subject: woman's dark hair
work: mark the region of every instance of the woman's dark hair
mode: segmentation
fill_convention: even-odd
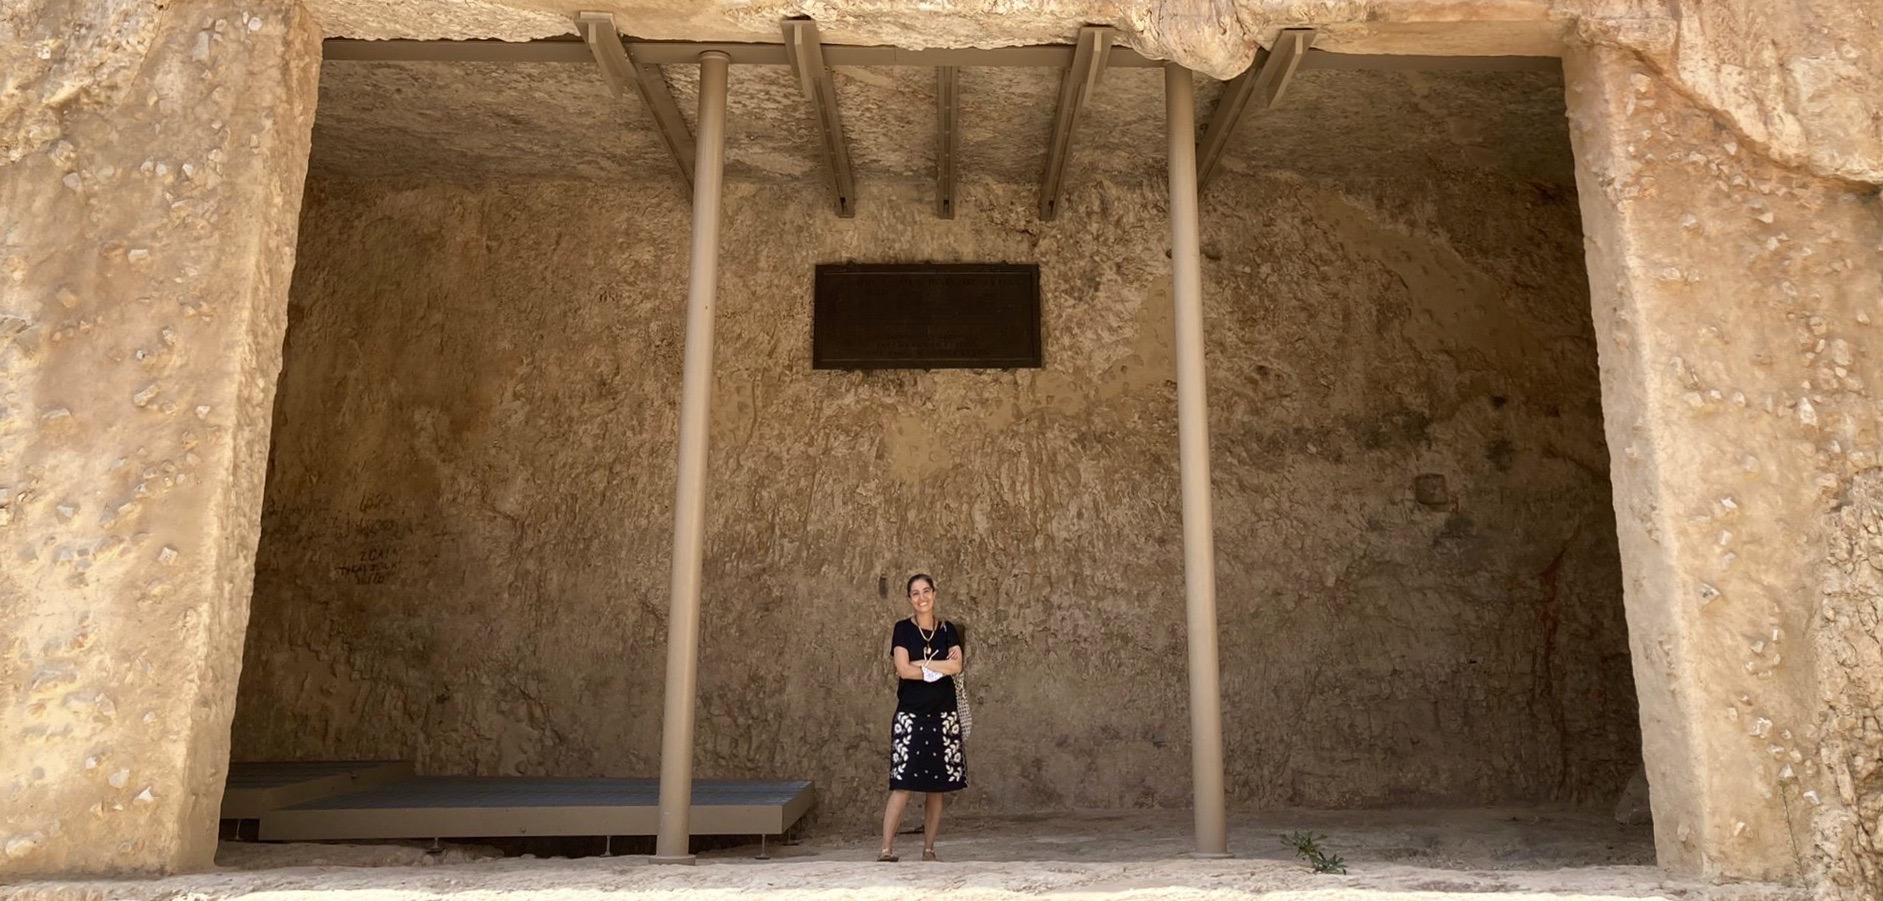
[[[914,584],[918,581],[926,581],[932,590],[936,587],[935,580],[929,575],[925,573],[917,573],[909,578],[905,587],[905,595],[912,593]]]

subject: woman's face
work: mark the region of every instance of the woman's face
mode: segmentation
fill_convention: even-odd
[[[909,600],[913,609],[917,614],[932,613],[936,597],[936,593],[933,584],[927,580],[917,579],[909,586]]]

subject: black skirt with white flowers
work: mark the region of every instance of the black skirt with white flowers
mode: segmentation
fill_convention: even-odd
[[[892,728],[892,751],[890,773],[890,789],[925,792],[956,792],[966,787],[963,745],[958,715],[955,711],[924,713],[897,711]]]

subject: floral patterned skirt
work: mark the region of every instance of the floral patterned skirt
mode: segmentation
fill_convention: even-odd
[[[890,772],[890,789],[920,792],[951,792],[966,788],[965,767],[962,737],[957,713],[953,711],[934,713],[916,713],[897,711],[892,728],[892,750]]]

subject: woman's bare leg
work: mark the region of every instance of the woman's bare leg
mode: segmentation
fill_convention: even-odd
[[[894,839],[912,792],[905,790],[891,790],[884,815],[881,853],[886,855],[893,853]]]
[[[933,852],[938,834],[944,805],[945,793],[932,792],[925,795],[924,839],[926,852]]]

